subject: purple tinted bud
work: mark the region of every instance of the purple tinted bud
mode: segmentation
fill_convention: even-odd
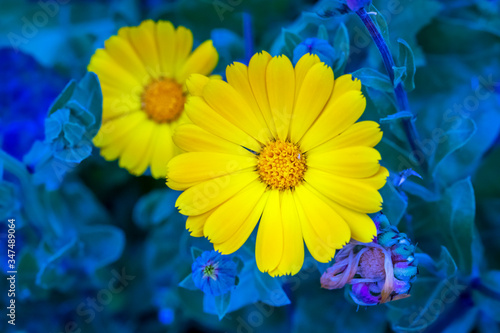
[[[391,226],[384,215],[380,214],[374,218],[378,232],[379,238],[370,243],[362,243],[352,240],[337,253],[334,265],[328,269],[321,277],[322,287],[328,289],[339,289],[348,284],[352,285],[350,295],[355,302],[360,305],[374,305],[408,297],[411,286],[418,272],[417,265],[414,255],[415,248],[404,233],[400,233],[395,226]]]
[[[357,304],[371,306],[371,305],[375,305],[379,303],[379,295],[373,295],[371,291],[370,290],[370,283],[359,283],[352,286],[352,288],[351,295],[353,299]]]

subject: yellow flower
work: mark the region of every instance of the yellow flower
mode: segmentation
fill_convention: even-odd
[[[188,216],[186,228],[196,237],[205,236],[214,244],[214,248],[224,254],[233,253],[243,245],[259,221],[255,251],[257,267],[273,276],[297,273],[302,266],[304,257],[304,241],[313,257],[320,262],[327,262],[352,238],[362,242],[370,242],[376,234],[376,226],[367,214],[381,210],[382,199],[378,191],[385,183],[389,171],[379,165],[380,155],[373,147],[381,140],[382,134],[377,123],[370,121],[356,122],[365,110],[366,102],[361,92],[361,83],[347,74],[334,80],[333,72],[315,55],[305,54],[294,68],[287,56],[273,57],[264,52],[253,56],[248,67],[238,62],[226,68],[227,83],[198,75],[190,76],[188,86],[192,95],[186,103],[186,113],[193,123],[179,126],[174,135],[174,143],[187,152],[172,159],[167,166],[167,185],[176,190],[183,190],[176,203],[181,213]]]
[[[98,75],[103,93],[103,124],[100,131],[94,140],[94,144],[101,149],[101,155],[107,160],[119,159],[119,165],[135,175],[142,175],[149,166],[153,177],[158,178],[165,177],[167,162],[181,151],[172,143],[172,133],[179,124],[185,123],[187,118],[184,112],[184,103],[187,96],[186,79],[193,73],[209,75],[218,63],[218,54],[211,41],[206,41],[192,52],[193,38],[191,31],[180,25],[176,30],[171,22],[165,21],[154,22],[149,20],[136,27],[125,27],[105,42],[105,48],[96,50],[87,68]]]

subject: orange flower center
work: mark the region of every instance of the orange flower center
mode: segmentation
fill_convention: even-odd
[[[183,92],[182,86],[174,80],[165,78],[164,79],[156,80],[147,85],[142,95],[141,104],[142,102],[142,110],[148,114],[149,118],[159,123],[170,122],[175,120],[179,117],[183,110],[186,97]]]
[[[258,156],[257,170],[260,176],[261,180],[273,189],[284,190],[293,188],[299,184],[304,178],[304,174],[307,168],[305,156],[301,152],[298,146],[292,143],[280,140],[270,142],[264,147]]]

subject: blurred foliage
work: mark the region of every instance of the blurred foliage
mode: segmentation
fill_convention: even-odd
[[[0,54],[3,79],[0,114],[0,219],[16,218],[17,304],[17,332],[137,332],[218,331],[357,332],[369,330],[375,332],[497,332],[500,319],[500,244],[496,238],[500,236],[500,144],[500,6],[498,1],[376,0],[369,8],[395,59],[395,78],[407,89],[411,110],[397,110],[393,89],[379,53],[359,18],[348,10],[344,1],[256,0],[103,1],[3,0],[0,15]],[[167,189],[162,180],[133,176],[91,151],[90,141],[100,124],[100,93],[95,77],[85,73],[91,54],[122,26],[135,25],[148,18],[163,19],[192,28],[196,43],[212,37],[220,55],[219,74],[233,61],[247,61],[245,54],[266,49],[273,55],[284,53],[291,58],[310,49],[332,65],[336,77],[348,72],[361,79],[368,106],[363,118],[379,121],[385,136],[378,147],[392,176],[382,191],[384,215],[417,245],[420,273],[407,299],[360,310],[340,291],[320,290],[320,270],[327,268],[314,263],[309,255],[300,274],[275,280],[257,271],[252,255],[252,240],[236,253],[244,262],[238,286],[222,321],[217,316],[217,307],[200,292],[177,287],[191,272],[191,247],[212,250],[207,240],[190,237],[184,227],[185,219],[173,208],[178,193]],[[415,126],[422,151],[412,152],[404,126],[410,121]],[[253,51],[245,40],[242,19],[244,11],[252,16]],[[7,249],[7,225],[0,222],[0,247]],[[72,165],[57,173],[53,160],[60,158]],[[422,177],[409,176],[401,183],[402,173],[410,168]],[[9,325],[2,319],[0,330],[7,333]],[[1,290],[8,290],[7,280],[2,277]],[[1,307],[6,306],[7,294],[2,292]],[[73,154],[56,155],[57,151],[69,149]],[[75,80],[63,90],[70,77]],[[37,139],[31,154],[25,155]]]

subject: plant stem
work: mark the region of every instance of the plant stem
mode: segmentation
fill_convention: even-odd
[[[384,40],[382,35],[378,28],[374,23],[369,14],[367,13],[365,8],[362,8],[355,12],[359,17],[367,29],[376,45],[381,55],[386,70],[391,81],[394,86],[394,68],[395,64],[392,56],[387,44]],[[426,156],[422,150],[419,143],[420,143],[419,136],[412,119],[404,118],[402,120],[405,133],[411,148],[412,152],[419,152],[422,157]],[[402,84],[398,83],[394,89],[397,105],[399,111],[409,111],[411,112],[406,92]],[[422,168],[427,172],[427,159],[423,159]]]

